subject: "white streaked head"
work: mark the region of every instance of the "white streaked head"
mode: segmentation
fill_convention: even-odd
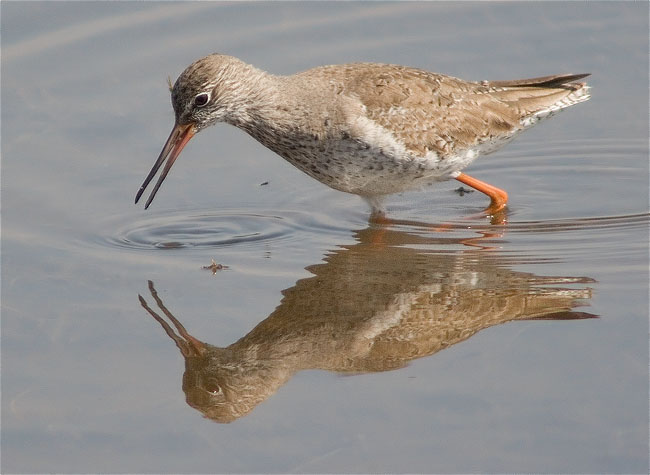
[[[253,104],[260,80],[266,73],[255,68],[234,57],[220,54],[212,54],[196,61],[186,68],[176,81],[173,87],[171,96],[177,124],[193,124],[196,131],[219,122],[239,123],[246,118],[250,105]]]

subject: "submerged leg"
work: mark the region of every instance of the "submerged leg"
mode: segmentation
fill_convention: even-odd
[[[461,173],[455,179],[487,195],[491,199],[490,206],[485,211],[490,214],[493,214],[503,209],[506,205],[508,199],[508,195],[505,191],[463,173]]]

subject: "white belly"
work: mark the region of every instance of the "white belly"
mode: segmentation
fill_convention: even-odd
[[[413,189],[417,189],[435,182],[454,178],[479,155],[477,150],[466,151],[456,156],[441,158],[431,151],[422,158],[409,153],[397,156],[389,149],[368,146],[357,141],[348,139],[332,142],[316,141],[296,147],[295,150],[283,150],[281,155],[295,166],[314,178],[335,189],[364,196],[386,195]]]

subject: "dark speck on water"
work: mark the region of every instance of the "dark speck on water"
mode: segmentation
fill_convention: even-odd
[[[218,271],[230,268],[229,267],[220,263],[218,263],[213,259],[211,259],[211,264],[207,266],[202,266],[202,269],[212,271],[213,275],[217,273],[217,271]]]
[[[454,190],[457,193],[461,196],[462,196],[465,194],[474,192],[474,190],[465,188],[461,186],[461,187],[458,188]]]

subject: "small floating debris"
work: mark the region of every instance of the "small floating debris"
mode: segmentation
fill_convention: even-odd
[[[458,188],[454,190],[457,193],[461,196],[462,196],[465,194],[474,192],[474,190],[465,188],[461,186],[461,187]]]
[[[215,275],[218,271],[230,268],[228,266],[218,263],[213,259],[211,259],[211,264],[208,266],[202,266],[202,269],[212,271],[213,275]]]

